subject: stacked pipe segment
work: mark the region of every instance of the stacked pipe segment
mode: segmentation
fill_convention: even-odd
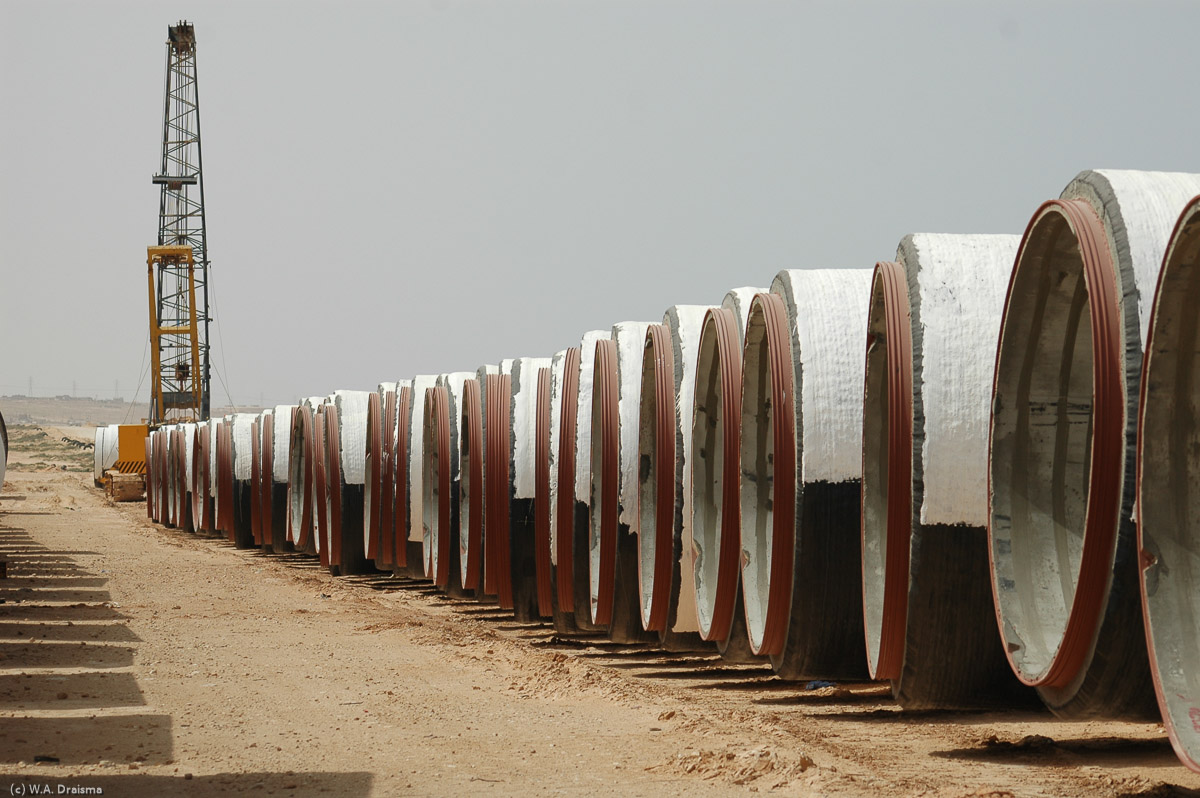
[[[413,378],[409,416],[404,422],[408,451],[405,486],[396,485],[398,492],[403,491],[408,510],[406,519],[407,565],[409,574],[418,578],[424,578],[423,553],[424,540],[423,523],[424,518],[423,499],[423,425],[426,412],[425,402],[428,389],[435,386],[438,375],[423,375]]]
[[[740,662],[754,659],[749,644],[741,585],[740,496],[740,439],[742,376],[741,353],[746,320],[754,296],[768,289],[741,287],[728,291],[719,307],[706,313],[698,344],[692,428],[692,518],[694,561],[693,572],[698,625],[701,638],[714,643],[725,660]]]
[[[510,484],[504,488],[509,500],[509,532],[510,564],[515,617],[520,621],[531,622],[538,618],[535,530],[536,466],[536,444],[538,376],[541,369],[550,367],[551,359],[523,357],[513,360],[510,373],[511,396],[508,411],[508,439]]]
[[[866,672],[863,652],[859,549],[862,451],[863,370],[860,366],[872,272],[868,269],[783,270],[775,278],[767,301],[775,302],[782,333],[773,341],[752,321],[747,330],[744,358],[741,445],[741,496],[746,614],[752,642],[774,637],[774,644],[757,646],[782,678],[862,679]],[[785,407],[767,406],[768,386],[778,375],[790,386],[790,404]],[[775,448],[773,464],[767,456],[773,445],[789,449],[791,477],[783,480],[776,468],[785,453]],[[780,538],[773,533],[773,516],[790,505],[790,522]],[[777,558],[780,583],[766,564]],[[751,314],[751,320],[763,321],[765,316]],[[785,424],[778,413],[790,414]]]
[[[572,561],[570,570],[562,575],[570,577],[572,598],[576,626],[583,631],[595,631],[602,628],[593,623],[590,595],[590,560],[589,543],[590,533],[592,415],[595,354],[598,342],[611,339],[611,330],[592,330],[581,337],[577,385],[575,425],[574,468],[574,511],[571,526],[570,548]]]
[[[1200,335],[1196,311],[1200,304],[1200,195],[1192,200],[1181,214],[1164,257],[1148,333],[1142,379],[1138,441],[1137,512],[1140,584],[1152,675],[1164,725],[1180,761],[1200,773],[1200,640],[1200,536],[1196,521],[1200,514],[1200,467],[1193,453],[1200,447],[1200,437],[1194,421],[1200,416],[1200,395],[1196,381]]]
[[[659,632],[661,641],[669,648],[692,645],[691,637],[699,638],[695,596],[692,527],[691,453],[696,361],[700,334],[709,306],[677,305],[666,309],[658,336],[654,327],[649,328],[642,367],[639,448],[638,530],[640,606],[643,629]],[[661,430],[658,426],[669,421],[669,428]]]
[[[1187,201],[1200,191],[1200,175],[1106,170],[1080,173],[1056,200],[1043,204],[1029,224],[1012,274],[996,363],[992,424],[990,536],[996,611],[1010,665],[1024,683],[1035,686],[1042,700],[1060,717],[1156,718],[1157,710],[1145,646],[1137,581],[1136,532],[1134,522],[1136,424],[1142,353],[1157,275],[1172,230]]]

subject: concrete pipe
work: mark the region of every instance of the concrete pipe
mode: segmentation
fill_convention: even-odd
[[[395,572],[398,568],[396,537],[396,518],[397,510],[396,487],[396,470],[398,462],[396,451],[402,402],[405,414],[411,401],[408,395],[414,380],[402,379],[395,383],[396,389],[385,393],[384,400],[383,476],[379,483],[379,490],[383,492],[379,499],[379,555],[375,566],[381,571]],[[404,546],[401,540],[401,551]]]
[[[192,486],[194,473],[193,460],[195,441],[196,422],[188,422],[181,425],[179,433],[181,462],[179,467],[180,471],[180,482],[179,489],[181,502],[180,511],[180,528],[188,532],[196,532],[196,524],[192,510],[193,506]]]
[[[482,586],[484,565],[483,523],[484,519],[482,407],[479,374],[486,376],[486,372],[481,368],[476,377],[464,383],[460,422],[459,458],[461,473],[459,492],[459,546],[460,580],[465,589],[473,591],[476,596],[483,596]]]
[[[391,519],[384,532],[385,536],[390,533],[393,564],[392,572],[396,575],[407,574],[408,563],[407,556],[408,514],[407,489],[409,454],[408,420],[411,414],[412,398],[412,380],[402,380],[397,393],[390,467],[389,486]]]
[[[511,399],[511,378],[512,360],[503,360],[498,374],[487,376],[483,388],[485,455],[484,479],[485,495],[485,590],[494,589],[500,609],[513,610],[509,516],[510,508],[508,487],[510,483],[509,430],[508,416]]]
[[[8,436],[2,413],[0,413],[0,488],[4,484],[7,460],[8,452]]]
[[[509,572],[515,618],[521,622],[536,622],[540,616],[538,604],[536,555],[537,435],[538,376],[542,368],[550,368],[551,358],[524,358],[513,360],[510,373],[510,400],[504,423],[507,435],[508,471],[509,481],[500,487],[508,501],[509,539]]]
[[[288,553],[295,550],[288,537],[289,506],[288,502],[291,430],[296,405],[276,405],[271,411],[270,420],[263,433],[263,450],[262,454],[264,487],[262,500],[264,516],[264,545],[276,553]]]
[[[537,382],[535,438],[536,443],[534,519],[535,539],[535,567],[537,583],[537,612],[540,617],[554,619],[552,556],[552,545],[550,532],[552,459],[551,454],[551,378],[553,365],[560,355],[556,355],[550,368],[539,369]]]
[[[261,506],[262,490],[261,458],[262,444],[262,418],[261,414],[254,418],[251,427],[250,443],[251,451],[250,478],[248,482],[251,526],[251,533],[256,547],[261,547],[263,543]]]
[[[218,532],[232,541],[232,516],[233,470],[230,441],[232,425],[231,416],[226,416],[217,422],[217,458],[216,469],[217,477],[214,494],[214,501]]]
[[[910,709],[954,709],[1020,702],[1028,699],[1005,667],[999,638],[995,633],[987,576],[986,487],[989,362],[998,333],[1004,286],[1020,240],[1017,236],[917,234],[902,239],[896,261],[877,264],[870,293],[863,414],[862,559],[864,622],[869,670],[873,678],[890,680],[897,702]]]
[[[312,505],[311,512],[312,524],[311,545],[321,567],[326,568],[330,566],[328,538],[329,519],[328,502],[326,415],[324,411],[326,401],[314,412],[312,453],[313,459],[313,480],[310,498]]]
[[[1158,716],[1142,627],[1134,520],[1136,429],[1143,342],[1148,330],[1152,293],[1172,229],[1186,203],[1200,190],[1200,175],[1105,171],[1080,173],[1059,198],[1038,208],[1024,234],[1009,285],[996,361],[991,428],[991,493],[990,534],[993,590],[1001,633],[1012,669],[1061,717],[1151,718]]]
[[[103,485],[102,480],[105,472],[115,464],[118,454],[118,425],[109,425],[96,428],[94,448],[94,483],[98,488]]]
[[[374,562],[377,569],[391,571],[394,567],[392,539],[387,541],[388,557],[384,557],[383,515],[386,503],[384,485],[387,468],[391,457],[391,439],[394,434],[394,426],[389,428],[387,422],[395,411],[396,382],[380,382],[375,393],[369,394],[368,401],[364,458],[364,486],[363,543],[366,557]]]
[[[146,505],[147,517],[151,519],[155,518],[155,498],[152,491],[153,479],[153,440],[151,434],[147,434],[143,446],[146,468]]]
[[[399,506],[399,492],[403,492],[407,511],[403,517],[405,528],[405,539],[404,566],[408,575],[416,579],[425,579],[423,550],[424,544],[423,471],[423,428],[426,411],[426,391],[436,385],[437,375],[423,375],[413,378],[408,418],[404,419],[404,434],[407,448],[406,467],[404,471],[405,483],[397,482]]]
[[[575,429],[572,461],[574,474],[574,498],[570,516],[562,515],[566,508],[560,507],[559,523],[566,534],[560,537],[559,561],[568,564],[558,571],[560,596],[569,589],[577,629],[584,632],[604,631],[592,622],[589,576],[590,555],[588,545],[590,533],[592,410],[596,347],[599,341],[611,339],[611,329],[590,331],[583,335],[579,349],[579,364],[576,372],[574,425]]]
[[[233,491],[231,495],[231,504],[232,540],[237,548],[252,548],[257,545],[254,539],[251,514],[252,498],[251,480],[254,450],[253,441],[253,429],[256,419],[255,414],[245,413],[233,414],[230,437],[233,473]]]
[[[727,292],[720,308],[706,312],[698,343],[692,428],[692,521],[694,558],[693,573],[698,626],[701,638],[714,643],[724,659],[731,662],[759,661],[750,649],[741,583],[740,446],[742,382],[742,342],[746,320],[754,296],[767,290],[743,286]]]
[[[696,612],[692,518],[691,445],[697,348],[703,323],[710,306],[678,305],[667,309],[661,325],[651,325],[645,339],[640,386],[638,497],[639,598],[643,629],[658,633],[662,645],[669,650],[681,651],[703,649]]]
[[[324,408],[325,417],[326,509],[328,523],[324,540],[329,546],[328,563],[330,571],[336,575],[361,574],[373,570],[373,564],[366,560],[362,531],[363,526],[366,435],[367,431],[367,409],[370,392],[341,390],[335,392]]]
[[[193,434],[191,491],[192,495],[192,515],[196,532],[210,533],[213,531],[212,506],[210,491],[209,448],[210,444],[211,422],[207,421],[196,422]]]
[[[565,541],[570,539],[574,502],[574,450],[575,412],[577,397],[579,349],[575,347],[558,352],[552,359],[549,381],[547,505],[548,569],[551,615],[556,631],[562,634],[573,634],[579,631],[575,623],[573,603],[564,603],[564,582],[569,592],[570,582],[562,578],[560,567],[569,572],[569,542],[566,547],[567,557],[559,559]],[[541,573],[539,569],[539,597],[541,589]]]
[[[468,381],[475,382],[474,372],[458,372],[439,376],[432,395],[427,398],[424,446],[425,473],[422,479],[423,491],[425,573],[436,585],[452,597],[467,597],[461,580],[460,511],[459,495],[461,483],[460,432],[464,386]]]
[[[642,629],[638,597],[637,492],[639,404],[644,343],[650,324],[643,322],[622,322],[613,326],[611,338],[596,343],[591,418],[591,492],[588,545],[590,602],[592,606],[592,623],[606,628],[610,639],[615,642],[628,643],[656,640],[658,636]]]
[[[179,427],[176,423],[163,428],[165,441],[165,467],[164,472],[167,515],[163,524],[169,528],[174,528],[178,527],[180,504],[179,489],[179,465],[180,461],[179,444]]]
[[[860,529],[863,375],[860,365],[872,274],[870,269],[781,271],[774,280],[770,292],[754,299],[746,330],[743,361],[740,454],[741,462],[742,577],[746,618],[752,650],[769,657],[774,671],[784,679],[816,678],[849,680],[865,678],[861,589]]]
[[[314,553],[313,533],[314,525],[313,507],[315,452],[315,440],[314,435],[315,413],[321,402],[319,397],[310,397],[300,401],[292,413],[287,454],[287,504],[288,508],[287,539],[297,550]]]
[[[1200,449],[1200,436],[1194,420],[1200,417],[1200,394],[1196,380],[1200,370],[1200,331],[1195,310],[1200,306],[1200,199],[1199,195],[1185,207],[1168,244],[1158,282],[1148,333],[1140,391],[1140,416],[1138,438],[1137,521],[1142,603],[1154,686],[1164,724],[1179,759],[1191,769],[1200,772],[1200,528],[1197,523],[1200,500],[1200,465],[1192,453]]]
[[[155,453],[155,465],[157,473],[156,484],[156,493],[158,497],[159,513],[158,522],[169,527],[171,510],[169,487],[169,430],[165,428],[156,431],[157,449]]]

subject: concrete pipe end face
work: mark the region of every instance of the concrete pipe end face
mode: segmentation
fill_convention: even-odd
[[[738,505],[738,469],[742,371],[739,321],[734,310],[724,307],[706,312],[698,342],[691,435],[692,536],[694,591],[700,637],[707,641],[724,641],[729,635],[735,609],[740,561],[740,509]]]
[[[794,380],[786,306],[780,297],[766,292],[756,296],[752,302],[746,326],[742,362],[741,437],[740,444],[741,574],[747,629],[753,654],[772,655],[781,653],[785,639],[791,599],[794,535],[795,443],[793,410]]]
[[[1200,773],[1200,639],[1200,584],[1200,530],[1194,520],[1200,516],[1200,464],[1192,454],[1200,445],[1200,434],[1194,422],[1200,415],[1200,396],[1195,389],[1194,376],[1199,370],[1200,330],[1195,313],[1200,300],[1200,195],[1183,210],[1167,249],[1158,283],[1150,325],[1141,384],[1137,493],[1140,579],[1145,625],[1156,694],[1167,732],[1182,763]]]
[[[674,369],[669,332],[665,325],[655,323],[647,329],[642,359],[638,427],[637,486],[638,525],[638,571],[639,603],[643,628],[649,631],[662,631],[666,628],[674,523],[675,402],[673,373]]]
[[[864,627],[869,674],[875,679],[898,679],[903,660],[907,607],[911,511],[912,417],[912,348],[907,280],[903,266],[896,262],[876,263],[868,309],[863,404],[862,524],[861,529]]]
[[[1094,207],[1080,200],[1053,200],[1040,207],[1025,232],[1009,286],[997,356],[992,415],[990,467],[991,505],[989,532],[996,608],[1007,655],[1020,680],[1031,686],[1065,688],[1081,673],[1093,650],[1100,617],[1106,603],[1119,519],[1125,455],[1125,398],[1120,298],[1108,236]]]

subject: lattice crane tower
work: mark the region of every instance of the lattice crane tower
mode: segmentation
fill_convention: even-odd
[[[153,382],[150,413],[151,425],[205,419],[210,416],[210,369],[209,356],[208,267],[201,148],[200,118],[194,26],[184,21],[168,28],[167,54],[161,166],[152,183],[160,186],[158,245],[147,249]]]

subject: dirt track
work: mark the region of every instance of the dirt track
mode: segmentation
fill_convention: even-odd
[[[766,668],[728,666],[710,655],[672,655],[587,641],[557,641],[548,627],[519,625],[494,608],[443,599],[422,585],[383,577],[334,580],[302,556],[277,557],[236,550],[223,541],[156,528],[145,521],[143,504],[108,505],[85,473],[11,471],[0,504],[0,559],[8,559],[8,577],[0,586],[0,794],[19,784],[101,786],[105,795],[199,795],[238,791],[279,795],[516,794],[706,795],[759,791],[790,795],[1173,795],[1200,788],[1200,777],[1179,766],[1159,725],[1119,723],[1062,723],[1038,712],[903,714],[878,684],[842,685],[811,690],[774,680]]]

